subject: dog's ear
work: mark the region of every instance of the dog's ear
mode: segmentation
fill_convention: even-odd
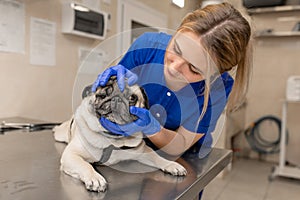
[[[140,89],[142,93],[143,97],[145,101],[144,104],[145,104],[145,108],[148,109],[150,108],[149,103],[149,101],[147,95],[145,91],[141,86]]]
[[[88,85],[90,86],[86,86],[83,91],[82,94],[82,99],[84,99],[86,97],[91,95],[92,94],[92,90],[90,89],[92,89],[92,85]]]

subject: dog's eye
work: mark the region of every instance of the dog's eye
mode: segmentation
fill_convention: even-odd
[[[133,94],[129,97],[129,101],[132,103],[136,103],[138,99],[137,95]]]
[[[114,87],[110,86],[106,88],[106,93],[108,96],[112,94],[113,90],[113,88]]]
[[[106,97],[106,95],[104,94],[98,94],[97,93],[96,98],[105,99]]]

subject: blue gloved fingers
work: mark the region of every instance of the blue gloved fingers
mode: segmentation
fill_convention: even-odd
[[[110,78],[111,76],[116,75],[118,78],[119,74],[118,76],[118,70],[121,69],[126,69],[121,65],[116,65],[118,66],[113,66],[109,68],[108,68],[102,72],[102,73],[98,75],[97,79],[94,83],[92,87],[92,92],[95,92],[97,88],[97,87],[101,86],[105,86]],[[119,73],[120,75],[120,72]]]
[[[117,83],[121,92],[123,92],[125,87],[125,79],[126,69],[121,65],[117,65],[116,67],[117,79]]]
[[[143,108],[136,107],[134,106],[130,106],[130,113],[138,117],[138,119],[134,122],[138,125],[144,127],[142,126],[147,126],[150,122],[151,120],[149,116],[149,111]]]
[[[92,92],[95,92],[96,90],[99,86],[105,86],[109,79],[112,75],[116,75],[117,74],[115,70],[114,70],[113,67],[106,69],[103,73],[99,74],[97,78],[92,87]]]
[[[131,86],[137,82],[138,78],[138,76],[134,73],[129,70],[128,69],[125,75],[126,79],[127,77],[127,82],[129,86]]]
[[[161,129],[160,123],[155,119],[149,111],[149,110],[142,108],[131,106],[130,109],[130,113],[135,115],[139,118],[134,122],[137,126],[137,127],[139,126],[140,131],[147,135],[151,135],[156,133],[160,131]]]
[[[115,68],[117,66],[112,66],[114,67],[111,67],[105,70],[100,76],[99,86],[105,86],[108,81],[112,75],[117,75],[117,72]]]
[[[116,75],[117,77],[117,81],[120,91],[123,92],[125,87],[125,78],[127,78],[128,85],[130,86],[137,82],[137,78],[138,79],[137,75],[133,73],[129,70],[124,67],[125,66],[119,65],[115,65],[117,66],[113,66],[107,69],[97,77],[97,79],[94,83],[92,87],[92,92],[95,92],[98,86],[105,86],[111,76]]]
[[[134,123],[136,122],[132,122],[127,124],[121,125],[119,125],[120,128],[126,135],[123,136],[129,136],[135,133],[140,132],[140,128]]]
[[[145,134],[150,135],[159,132],[161,129],[160,123],[155,119],[149,111],[149,110],[142,108],[131,106],[130,109],[130,113],[138,117],[138,119],[133,122],[123,125],[119,125],[114,123],[110,121],[105,118],[100,118],[100,122],[103,127],[109,131],[114,133],[117,134],[125,136],[129,136],[133,134],[138,132],[142,132]]]
[[[113,133],[120,135],[127,135],[118,127],[120,126],[103,117],[101,117],[99,121],[100,121],[101,125],[107,130]]]
[[[137,126],[132,123],[127,124],[123,125],[116,124],[107,119],[103,117],[101,117],[99,121],[100,121],[101,125],[107,130],[113,133],[127,137],[137,132],[135,128],[132,126]]]
[[[138,79],[137,75],[133,73],[129,70],[125,68],[125,67],[121,65],[117,65],[116,67],[118,67],[117,70],[117,80],[120,91],[123,92],[125,87],[125,77],[127,80],[127,82],[129,86],[135,84]]]
[[[93,93],[96,91],[97,87],[99,87],[100,83],[101,74],[99,74],[96,80],[93,84],[92,87],[92,89],[91,89]]]

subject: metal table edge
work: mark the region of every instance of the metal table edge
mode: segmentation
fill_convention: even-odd
[[[191,198],[192,197],[197,197],[195,196],[199,195],[200,191],[204,189],[206,185],[205,183],[207,183],[211,181],[230,163],[232,159],[232,155],[233,155],[231,150],[227,150],[229,151],[221,158],[219,162],[214,163],[214,165],[210,167],[210,168],[202,177],[202,178],[195,182],[182,193],[176,200],[190,200]]]

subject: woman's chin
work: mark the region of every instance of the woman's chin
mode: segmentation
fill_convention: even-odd
[[[166,82],[167,86],[167,87],[173,91],[177,91],[179,90],[188,84],[185,80],[183,80],[173,79],[169,77],[165,77]]]

